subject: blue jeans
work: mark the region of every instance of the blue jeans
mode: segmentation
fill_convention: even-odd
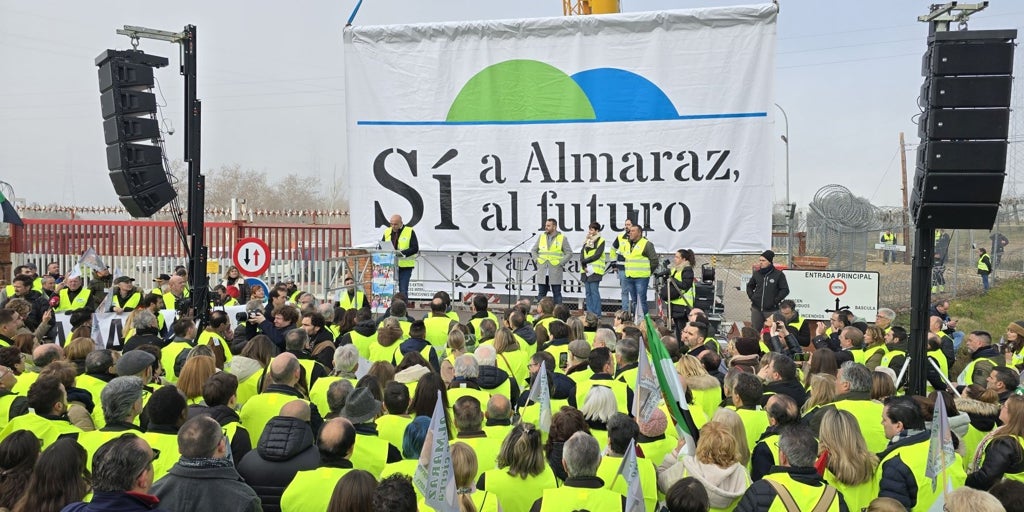
[[[631,313],[635,312],[637,302],[640,302],[642,311],[645,316],[648,312],[647,293],[650,277],[636,278],[632,278],[626,277],[626,288],[629,294],[629,309],[625,310]]]
[[[601,300],[599,286],[600,288],[600,281],[595,281],[591,282],[589,281],[585,283],[585,294],[586,310],[599,316],[601,315]]]
[[[556,284],[548,285],[549,277],[545,276],[543,283],[539,282],[537,283],[538,291],[538,295],[536,298],[535,302],[539,302],[543,298],[551,291],[553,298],[555,304],[562,304],[561,284]]]
[[[629,311],[630,301],[630,292],[627,286],[627,279],[625,275],[625,271],[620,268],[617,272],[619,279],[621,290],[621,309],[624,311]]]
[[[981,276],[984,291],[988,291],[990,287],[989,280],[989,274],[984,272]]]
[[[407,300],[409,299],[408,294],[408,290],[411,279],[411,276],[413,271],[413,267],[399,267],[398,273],[399,287],[399,291],[404,294]]]

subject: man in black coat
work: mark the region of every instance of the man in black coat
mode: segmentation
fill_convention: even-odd
[[[788,296],[789,290],[784,273],[773,265],[774,251],[766,250],[759,256],[757,269],[752,275],[746,286],[746,291],[751,303],[751,326],[757,330],[763,325],[765,320],[778,310],[780,302]]]

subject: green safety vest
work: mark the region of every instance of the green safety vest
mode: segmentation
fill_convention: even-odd
[[[341,309],[347,310],[352,309],[361,309],[365,301],[365,293],[360,290],[356,290],[354,299],[347,291],[342,293],[339,301]]]
[[[586,510],[590,512],[622,512],[621,494],[604,488],[597,489],[563,486],[558,488],[547,488],[543,492],[540,512],[562,512],[574,510]]]
[[[369,336],[365,336],[353,330],[349,332],[351,343],[359,350],[360,357],[369,360],[369,348],[377,339],[377,333],[375,332]]]
[[[648,242],[646,238],[642,238],[629,250],[624,263],[626,278],[643,278],[651,276],[650,261],[643,254]]]
[[[554,357],[556,368],[552,369],[556,372],[564,374],[566,369],[568,357],[568,344],[563,345],[552,345],[543,350],[549,353]]]
[[[440,351],[446,348],[449,329],[453,321],[450,317],[444,315],[442,316],[429,316],[423,319],[426,331],[425,338],[436,350]]]
[[[470,321],[474,333],[477,337],[479,339],[481,335],[480,325],[485,318],[472,318]],[[493,312],[487,311],[487,315],[486,319],[489,319],[495,322],[496,328],[500,328],[501,325],[497,317]]]
[[[401,447],[403,444],[405,429],[414,419],[410,416],[401,416],[397,414],[390,413],[379,417],[375,420],[378,432],[378,436],[396,447]]]
[[[906,352],[901,350],[887,350],[886,354],[883,357],[881,365],[888,367],[891,362],[896,358],[902,356],[906,357]],[[893,369],[898,372],[898,369]]]
[[[10,413],[11,408],[15,399],[19,398],[19,395],[15,394],[8,394],[0,397],[0,428],[4,427],[11,420]]]
[[[353,470],[348,468],[320,467],[316,469],[297,472],[291,482],[283,492],[280,503],[282,512],[301,512],[319,510],[327,510],[332,497],[332,492],[327,492],[328,489],[333,490],[338,482],[344,475]]]
[[[33,282],[32,289],[36,291],[43,292],[42,283],[42,277],[37,277]],[[15,296],[14,284],[10,284],[5,287],[7,297],[11,298]]]
[[[239,413],[241,425],[248,431],[252,446],[256,446],[266,425],[273,417],[278,416],[282,407],[289,402],[302,399],[291,395],[271,391],[259,394],[252,397],[246,402]],[[308,404],[312,402],[303,399]]]
[[[629,414],[628,405],[628,395],[626,383],[618,380],[596,380],[591,379],[577,384],[576,391],[576,400],[578,408],[582,407],[585,401],[586,396],[593,387],[602,386],[611,389],[615,397],[619,413]]]
[[[156,460],[152,462],[154,476],[153,477],[154,482],[166,475],[169,471],[178,461],[180,457],[180,453],[178,450],[177,435],[154,432],[146,432],[139,435],[146,440],[153,449],[160,451],[160,457]]]
[[[495,469],[486,471],[484,479],[487,491],[497,497],[504,510],[515,511],[528,511],[536,500],[542,497],[545,489],[552,489],[557,488],[558,482],[550,466],[545,464],[542,472],[537,475],[523,478],[518,476],[514,477],[509,475],[506,469]]]
[[[413,229],[409,226],[404,226],[398,236],[398,241],[396,249],[399,251],[404,251],[410,248]],[[401,268],[411,268],[415,266],[415,257],[407,257],[398,255],[398,266]],[[383,241],[392,242],[392,236],[393,230],[388,226],[383,233]]]
[[[882,238],[884,244],[891,245],[895,244],[895,240],[896,240],[895,234],[891,233],[883,233]]]
[[[27,430],[41,441],[41,449],[45,450],[62,435],[69,434],[79,434],[83,431],[68,421],[47,419],[34,413],[30,413],[11,419],[0,432],[0,442],[17,430]]]
[[[228,343],[219,334],[205,330],[199,334],[197,344],[200,345],[207,345],[211,347],[219,346],[223,348],[225,360],[225,364],[231,361],[233,357]]]
[[[310,401],[317,406],[318,410],[323,414],[331,411],[328,403],[327,396],[330,385],[337,381],[342,380],[344,377],[334,376],[325,376],[319,378],[313,386],[309,388],[309,393]],[[353,379],[347,379],[355,387],[357,381]]]
[[[876,482],[880,482],[882,475],[885,474],[884,466],[898,457],[907,467],[911,469],[917,484],[917,496],[910,512],[923,512],[928,510],[944,490],[943,485],[938,485],[933,489],[931,484],[933,480],[925,475],[930,443],[926,441],[916,443],[896,448],[889,452],[880,462],[876,474]],[[952,488],[957,488],[964,485],[966,475],[959,455],[956,455],[957,460],[946,469],[946,475],[951,481]]]
[[[740,417],[744,426],[747,439],[747,448],[753,450],[749,447],[754,447],[761,436],[769,425],[767,413],[759,407],[755,409],[739,408],[736,411]]]
[[[826,485],[814,486],[800,482],[792,478],[788,473],[782,472],[778,473],[768,473],[763,479],[777,482],[791,494],[797,506],[797,510],[804,511],[809,511],[813,510],[827,489]],[[770,512],[787,512],[786,507],[777,495],[773,500],[768,510]],[[838,512],[840,508],[839,498],[843,495],[837,492],[826,510],[830,512]]]
[[[600,257],[590,263],[591,266],[595,275],[604,275],[606,270],[606,262],[602,253],[602,257]],[[602,237],[598,237],[595,241],[594,248],[588,249],[585,248],[583,252],[583,257],[586,259],[592,258],[596,253],[596,248],[605,243],[604,239]]]
[[[357,434],[354,448],[351,456],[351,460],[354,469],[361,469],[367,471],[372,474],[380,474],[386,465],[389,452],[390,443],[382,438],[373,435]]]
[[[91,289],[85,288],[80,289],[78,293],[73,300],[70,299],[69,290],[65,288],[59,292],[59,302],[55,311],[59,312],[72,311],[85,308],[88,304],[91,296]]]
[[[857,419],[868,448],[873,454],[883,452],[889,441],[885,434],[879,418],[882,418],[883,404],[872,400],[853,400],[847,399],[834,402],[835,408],[849,412]]]
[[[957,384],[962,385],[969,385],[975,383],[973,375],[975,367],[979,362],[987,362],[992,364],[992,368],[985,372],[979,385],[985,385],[985,381],[991,372],[991,369],[1000,366],[1005,366],[1005,358],[1002,362],[998,359],[989,357],[984,357],[977,359],[971,360],[958,377],[957,380]]]
[[[695,286],[691,286],[688,290],[679,290],[680,294],[677,298],[670,301],[670,304],[688,307],[692,308],[695,298]],[[672,278],[675,280],[682,280],[683,269],[672,271]],[[649,260],[643,259],[645,262]]]
[[[548,244],[548,237],[545,232],[540,238],[538,242],[538,250],[537,265],[548,264],[555,266],[560,266],[564,255],[562,249],[564,241],[564,236],[561,232],[556,235],[550,246]]]
[[[115,307],[123,309],[135,308],[139,305],[142,295],[140,291],[134,291],[123,302],[119,294],[115,293],[112,296],[112,301]]]
[[[171,310],[175,310],[176,303],[177,299],[171,292],[167,292],[163,294],[164,305],[165,309]],[[184,292],[182,296],[183,299],[189,297]]]
[[[478,437],[472,437],[470,438],[457,438],[452,440],[450,444],[457,442],[461,442],[467,444],[474,452],[477,456],[478,462],[478,470],[473,479],[474,483],[486,471],[497,469],[496,463],[504,438]]]
[[[658,510],[657,505],[658,500],[657,477],[654,466],[650,460],[643,458],[636,458],[638,473],[646,510],[653,512]],[[616,457],[604,454],[600,462],[597,474],[604,482],[604,488],[611,490],[623,496],[627,496],[628,484],[624,478],[615,478],[622,461],[622,457]]]
[[[982,255],[979,259],[977,263],[977,268],[979,271],[987,273],[990,272],[991,266],[991,258],[987,253]]]
[[[188,350],[194,347],[191,343],[183,341],[175,341],[170,343],[161,350],[161,363],[165,372],[164,378],[173,384],[177,382],[178,376],[175,370],[175,363],[181,352]]]
[[[100,446],[126,433],[125,431],[103,431],[95,430],[80,433],[77,438],[77,442],[84,448],[87,453],[86,463],[87,469],[92,470],[92,464],[93,456]],[[136,434],[141,435],[141,432],[135,432]]]

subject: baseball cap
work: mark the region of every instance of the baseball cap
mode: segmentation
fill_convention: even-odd
[[[135,279],[127,276],[120,276],[113,281],[113,284],[128,283],[135,281]]]
[[[161,281],[168,281],[171,277],[167,274],[159,274],[155,280],[154,278],[154,282]]]

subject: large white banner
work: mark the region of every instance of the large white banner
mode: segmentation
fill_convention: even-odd
[[[608,233],[621,231],[627,216],[647,228],[647,235],[663,253],[686,247],[701,253],[759,253],[770,246],[773,181],[772,136],[766,112],[771,109],[777,7],[764,5],[662,12],[478,22],[391,26],[349,27],[345,29],[346,101],[353,244],[374,247],[393,213],[417,230],[420,248],[445,251],[506,251],[543,227],[545,218],[556,218],[562,231],[581,239],[591,221],[601,222]]]

